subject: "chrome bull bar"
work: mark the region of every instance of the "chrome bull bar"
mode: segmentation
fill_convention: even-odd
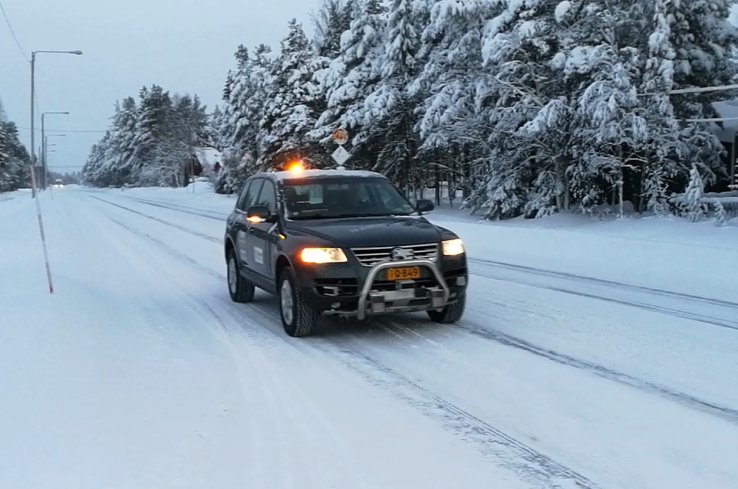
[[[367,303],[370,299],[371,290],[378,273],[387,269],[400,266],[405,267],[420,266],[427,267],[434,275],[441,289],[442,295],[442,303],[439,307],[445,307],[449,300],[450,295],[450,291],[443,276],[436,263],[432,261],[424,259],[410,259],[412,260],[390,261],[385,261],[374,265],[370,270],[363,285],[358,302],[357,318],[361,320],[365,319],[367,314]]]

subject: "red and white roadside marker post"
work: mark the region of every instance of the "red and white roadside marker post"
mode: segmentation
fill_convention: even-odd
[[[54,290],[47,248],[40,204],[39,197],[39,193],[36,184],[35,172],[32,165],[31,170],[32,185],[35,198],[36,208],[39,227],[43,250],[46,270],[49,289],[50,294],[54,294]]]

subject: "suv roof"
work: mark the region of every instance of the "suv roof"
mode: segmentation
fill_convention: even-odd
[[[352,178],[387,178],[383,175],[375,172],[358,170],[331,169],[323,170],[309,169],[298,173],[290,171],[264,172],[259,173],[253,176],[268,177],[280,181],[298,179],[327,178],[333,177]]]

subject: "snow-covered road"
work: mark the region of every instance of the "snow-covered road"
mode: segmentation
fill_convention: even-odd
[[[738,470],[738,298],[658,286],[542,266],[540,255],[532,266],[470,250],[471,286],[467,314],[458,326],[431,324],[421,314],[351,323],[325,319],[316,337],[297,340],[283,334],[275,300],[261,292],[249,306],[229,302],[222,249],[225,206],[187,204],[148,194],[68,188],[42,197],[57,295],[47,294],[32,200],[24,193],[0,204],[0,488],[399,488],[598,488],[627,489],[736,488]],[[486,231],[484,226],[468,223],[458,226],[463,239]]]

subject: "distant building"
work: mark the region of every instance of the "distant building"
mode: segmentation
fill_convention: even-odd
[[[191,172],[193,176],[203,176],[207,177],[218,174],[222,165],[222,153],[215,149],[210,147],[195,147],[193,150],[193,157],[191,163]]]
[[[719,123],[712,123],[714,133],[719,138],[726,150],[727,155],[724,159],[726,166],[726,170],[729,177],[728,185],[722,185],[725,187],[738,184],[736,172],[736,159],[738,156],[738,100],[727,101],[715,103],[714,106],[718,113],[720,118],[726,119]],[[715,190],[728,190],[726,188]]]

